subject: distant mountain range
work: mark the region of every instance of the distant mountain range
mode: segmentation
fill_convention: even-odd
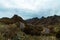
[[[26,22],[34,25],[54,25],[60,23],[60,16],[54,15],[55,16],[51,16],[39,18],[36,17],[31,19],[26,20]]]
[[[60,16],[54,15],[54,16],[42,17],[40,18],[36,17],[31,19],[23,20],[22,17],[18,16],[19,15],[15,15],[11,18],[6,17],[0,18],[0,22],[2,22],[8,24],[12,23],[19,22],[19,21],[24,22],[35,25],[55,25],[56,23],[60,23]]]

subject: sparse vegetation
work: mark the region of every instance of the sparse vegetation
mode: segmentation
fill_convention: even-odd
[[[48,17],[47,18],[43,17],[40,19],[36,17],[36,18],[31,19],[27,20],[23,20],[22,18],[17,15],[15,15],[11,18],[1,18],[0,21],[0,40],[56,40],[60,38],[60,16],[55,16],[57,15]],[[24,24],[25,28],[21,30],[20,26],[20,22],[24,23],[25,25]],[[49,29],[49,34],[48,31],[46,34],[45,32],[45,28]],[[42,35],[42,33],[43,33],[43,34]]]

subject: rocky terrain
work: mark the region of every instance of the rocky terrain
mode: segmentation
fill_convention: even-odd
[[[39,18],[37,17],[30,19],[25,20],[20,17],[21,16],[15,15],[14,16],[10,18],[6,17],[0,18],[0,40],[55,40],[60,38],[60,16],[55,15],[53,16],[43,17]]]

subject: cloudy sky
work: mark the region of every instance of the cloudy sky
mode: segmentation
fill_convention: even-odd
[[[60,0],[0,0],[0,18],[3,17],[11,17],[15,14],[19,15],[20,16],[24,19],[27,19],[35,17],[39,17],[39,18],[43,16],[48,17],[46,16],[51,16],[57,14],[55,15],[60,15]]]

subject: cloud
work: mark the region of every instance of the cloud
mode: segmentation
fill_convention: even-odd
[[[52,5],[53,7],[54,4],[53,5],[53,0],[2,0],[1,2],[0,0],[0,5],[1,5],[7,8],[20,8],[32,10],[37,10],[42,8],[46,8],[47,5],[47,8],[51,6]],[[55,5],[56,3],[54,1]]]
[[[3,16],[7,17],[11,17],[15,14],[17,14],[23,18],[26,19],[34,17],[38,17],[45,16],[50,16],[55,14],[60,15],[60,0],[1,0],[0,3],[0,17],[5,17]]]

